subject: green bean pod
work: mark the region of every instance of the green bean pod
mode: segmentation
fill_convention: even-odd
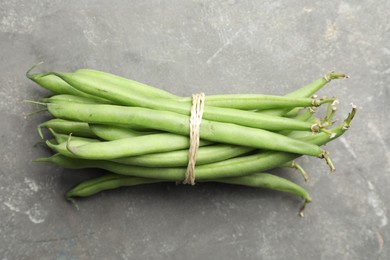
[[[149,179],[137,177],[132,177],[114,174],[107,174],[81,183],[76,186],[66,193],[66,197],[69,199],[75,197],[86,197],[91,196],[102,191],[114,189],[121,187],[126,187],[144,184],[162,182],[165,180]]]
[[[65,134],[70,135],[68,134],[73,133],[74,135],[82,137],[97,138],[97,137],[90,129],[88,123],[61,119],[55,118],[42,123],[38,126],[38,132],[41,138],[43,139],[42,127],[43,128],[48,128],[53,129],[56,133]]]
[[[189,138],[184,136],[167,133],[161,133],[157,134],[147,135],[142,136],[119,139],[111,141],[99,142],[90,142],[78,139],[74,140],[70,137],[67,142],[56,145],[47,142],[47,145],[54,150],[64,155],[71,157],[82,158],[92,160],[97,160],[101,159],[108,160],[132,156],[155,153],[168,152],[189,148],[190,144]],[[207,142],[202,142],[201,145],[209,144]]]
[[[164,180],[143,178],[140,177],[126,176],[114,174],[108,174],[85,181],[79,184],[66,193],[66,198],[81,197],[86,197],[91,196],[105,190],[109,190],[121,187],[126,187],[151,183],[164,182]],[[255,173],[245,176],[230,178],[215,179],[210,181],[216,182],[246,186],[258,188],[263,188],[286,192],[304,199],[306,203],[310,203],[312,199],[306,190],[300,186],[286,179],[267,173]]]
[[[298,90],[286,95],[285,97],[270,95],[246,94],[236,94],[214,95],[206,96],[206,103],[211,106],[249,110],[277,109],[298,107],[301,106],[305,107],[310,106],[311,102],[308,98],[316,92],[332,79],[340,78],[345,76],[344,74],[336,73],[330,73],[325,76]],[[110,83],[132,92],[136,92],[143,95],[151,97],[172,99],[176,99],[182,102],[190,103],[192,99],[190,98],[180,97],[163,90],[138,82],[112,74],[100,71],[88,69],[79,69],[74,73],[87,75],[98,81],[101,80],[110,82]]]
[[[48,110],[54,117],[90,123],[111,124],[116,124],[132,126],[138,126],[165,131],[181,135],[189,136],[189,117],[175,113],[141,108],[106,105],[80,104],[68,104],[70,105],[47,103]],[[319,157],[323,157],[324,151],[321,147],[274,133],[260,129],[256,129],[232,124],[202,120],[200,127],[200,137],[205,140],[250,147],[288,152]],[[91,149],[85,146],[85,149],[81,147],[74,153],[81,156],[84,151],[86,152]],[[91,143],[91,145],[96,149],[100,150],[100,148]],[[109,146],[110,150],[115,149],[113,146]],[[92,151],[92,153],[101,153],[98,151]]]
[[[58,145],[59,144],[64,143],[66,146],[66,143],[69,139],[69,135],[57,133],[52,129],[49,129],[49,130],[54,137]],[[83,144],[86,143],[96,142],[100,142],[101,140],[96,139],[92,138],[88,138],[84,137],[74,136],[72,134],[72,139],[75,140],[81,141]],[[52,143],[50,140],[49,141]]]
[[[60,77],[75,88],[87,93],[103,98],[108,99],[117,104],[128,106],[135,106],[159,110],[169,111],[185,115],[190,115],[190,104],[180,102],[175,100],[159,99],[152,99],[146,96],[139,95],[136,93],[128,92],[127,90],[108,81],[94,81],[92,78],[82,74],[72,73],[61,73],[53,72],[53,74]],[[260,113],[235,109],[208,106],[206,102],[202,118],[214,121],[230,123],[251,127],[277,131],[289,129],[292,130],[303,130],[312,131],[312,125],[306,122],[297,121],[289,118],[278,117]],[[315,100],[309,98],[307,106],[319,105],[326,103],[333,102],[334,99]]]
[[[30,71],[36,67],[34,65],[26,74],[28,78],[36,83],[42,87],[54,93],[55,94],[64,94],[73,95],[81,97],[84,97],[105,103],[112,103],[106,99],[100,98],[96,96],[85,93],[74,88],[66,82],[60,78],[54,75],[46,74],[31,74]]]
[[[296,195],[302,198],[307,202],[311,202],[312,199],[306,190],[300,186],[286,179],[267,173],[254,173],[249,175],[237,177],[216,179],[212,181],[225,183],[230,184],[242,185],[252,187],[259,187],[286,192],[292,194]]]
[[[332,73],[329,73],[323,77],[314,81],[307,85],[285,95],[287,97],[298,97],[302,98],[306,97],[310,97],[312,96],[328,83],[332,80],[337,79],[343,78],[347,78],[349,77],[345,74],[341,73],[330,72]],[[283,108],[281,109],[270,109],[262,111],[264,113],[268,113],[266,114],[277,116],[281,116],[287,113],[292,110],[287,108]]]
[[[104,140],[110,141],[124,138],[135,137],[145,135],[155,134],[158,132],[156,131],[139,131],[129,128],[111,125],[95,124],[89,124],[89,127],[92,132],[97,136]]]
[[[124,164],[151,167],[173,167],[186,166],[188,163],[188,149],[174,151],[148,154],[145,154],[138,156],[125,157],[117,159],[113,159],[112,161]],[[203,146],[209,144],[205,142],[201,142],[197,155],[197,165],[207,164],[236,157],[254,150],[254,148],[219,144],[208,146]],[[66,146],[69,139],[68,135],[59,134],[50,129],[56,141],[50,140],[46,141],[46,145],[54,151],[69,157],[77,157],[68,150]],[[72,136],[72,140],[77,142],[76,144],[81,145],[94,142],[100,142],[100,140],[95,139]],[[173,141],[175,139],[170,139],[168,143]],[[175,146],[169,148],[175,150]]]
[[[97,81],[109,82],[114,85],[119,86],[127,91],[132,93],[136,93],[142,95],[152,98],[178,99],[179,97],[161,89],[150,86],[149,85],[132,80],[116,75],[109,73],[96,70],[88,69],[79,69],[74,72],[77,74],[83,74],[88,76],[92,78]]]
[[[242,176],[256,172],[264,172],[282,165],[299,157],[299,155],[290,153],[270,151],[261,153],[234,158],[212,164],[200,165],[195,167],[196,177],[197,181],[203,181],[215,179]],[[75,159],[57,154],[48,158],[39,158],[34,161],[50,162],[65,168],[75,169],[92,168],[100,168],[118,174],[156,179],[161,179],[173,181],[182,181],[185,177],[186,168],[153,168],[134,166],[130,166],[108,161],[102,161]],[[305,142],[322,145],[342,135],[349,127],[350,123],[356,112],[355,106],[352,111],[343,123],[332,129],[332,131],[335,135],[332,139],[328,134],[321,133],[303,138]]]
[[[223,95],[214,95],[206,96],[205,100],[205,104],[215,107],[245,110],[256,110],[279,109],[286,109],[284,108],[292,109],[296,107],[308,107],[313,105],[314,100],[311,98],[289,97],[285,96],[270,95],[254,94],[225,94]],[[190,103],[193,98],[183,98],[178,101],[185,103]]]
[[[182,150],[162,153],[148,154],[137,156],[114,159],[113,161],[121,164],[130,165],[149,167],[183,167],[188,165],[188,149]],[[203,165],[225,160],[246,154],[249,152],[254,150],[255,148],[218,144],[198,148],[196,159],[196,165]]]
[[[56,103],[60,102],[65,103],[76,103],[95,104],[109,104],[112,102],[103,100],[97,100],[92,98],[76,96],[77,95],[63,94],[58,94],[47,98],[44,98],[40,99],[40,102],[51,103]]]

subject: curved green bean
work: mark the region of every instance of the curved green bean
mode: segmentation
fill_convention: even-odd
[[[85,181],[79,184],[66,193],[66,198],[81,197],[86,197],[91,196],[105,190],[109,190],[121,187],[126,187],[151,183],[164,182],[164,180],[143,178],[140,177],[126,176],[114,174],[108,174]],[[286,179],[267,173],[256,173],[245,176],[210,180],[216,182],[246,186],[258,188],[263,188],[286,192],[304,199],[306,204],[312,201],[311,197],[305,189],[298,185]]]
[[[149,179],[137,177],[132,177],[114,174],[108,174],[89,180],[85,181],[79,184],[66,193],[66,197],[69,199],[73,197],[86,197],[91,196],[102,191],[114,189],[121,187],[126,187],[144,184],[163,182],[164,180],[153,179]]]

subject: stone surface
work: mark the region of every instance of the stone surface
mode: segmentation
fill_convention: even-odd
[[[390,2],[385,0],[367,1],[251,1],[74,1],[47,0],[40,1],[2,0],[0,7],[0,152],[0,255],[2,259],[287,259],[390,259],[389,231],[390,143],[389,113],[390,87]],[[42,113],[27,117],[27,113],[40,108],[20,102],[25,99],[36,100],[48,93],[26,79],[25,73],[35,62],[45,61],[40,70],[69,71],[85,67],[112,72],[183,95],[204,90],[206,94],[227,93],[260,93],[283,94],[311,81],[330,71],[347,72],[351,79],[331,82],[320,94],[338,96],[340,103],[337,118],[342,119],[349,111],[351,101],[359,106],[359,113],[348,134],[327,146],[338,169],[335,174],[329,175],[323,161],[306,157],[299,160],[310,174],[310,182],[304,183],[296,172],[285,170],[275,172],[302,185],[312,194],[313,203],[308,206],[304,219],[296,215],[302,201],[278,192],[210,183],[193,187],[170,184],[155,184],[111,191],[78,201],[79,211],[63,199],[63,194],[75,184],[96,174],[91,171],[67,171],[48,164],[31,163],[33,158],[49,155],[49,151],[36,143],[40,141],[35,126],[50,116]]]

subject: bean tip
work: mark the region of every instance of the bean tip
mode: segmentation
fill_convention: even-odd
[[[33,74],[31,74],[31,71],[38,67],[39,66],[45,62],[41,61],[37,63],[32,66],[26,73],[26,77],[32,80],[34,79]]]
[[[73,206],[77,209],[75,210],[79,210],[79,209],[78,205],[76,201],[72,196],[71,191],[72,193],[72,190],[68,192],[67,193],[65,196],[67,201],[69,201],[72,205]]]
[[[337,73],[333,71],[334,72],[331,72],[325,75],[324,78],[325,81],[329,82],[334,79],[344,78],[348,78],[350,77],[346,74],[342,73]]]
[[[307,204],[311,202],[311,198],[309,197],[307,198],[306,198],[303,204],[300,209],[298,214],[299,214],[300,217],[304,217],[304,211],[307,205]]]
[[[76,148],[71,146],[70,141],[71,143],[72,133],[70,133],[68,137],[68,139],[66,143],[66,149],[71,153],[75,155],[76,155]]]

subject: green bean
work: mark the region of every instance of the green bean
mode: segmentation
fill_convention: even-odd
[[[81,92],[82,91],[77,90],[64,81],[60,78],[54,75],[36,74],[28,74],[28,78],[30,79],[42,87],[56,94],[67,94],[81,96],[88,96],[89,98],[89,95]]]
[[[257,110],[278,109],[287,108],[292,109],[296,107],[305,107],[312,106],[314,102],[312,98],[307,98],[291,97],[271,95],[253,94],[225,94],[223,95],[216,95],[206,96],[205,103],[209,106],[224,108],[231,108],[243,110]],[[179,100],[184,103],[190,103],[192,99],[190,98],[183,98]]]
[[[298,90],[286,95],[286,97],[267,95],[250,94],[246,95],[238,94],[214,95],[206,96],[206,103],[211,106],[251,110],[256,109],[260,110],[274,108],[274,109],[290,107],[291,108],[301,106],[309,106],[308,100],[298,98],[303,97],[307,98],[311,96],[331,80],[343,77],[347,77],[343,74],[337,73],[330,73],[325,76]],[[191,98],[183,98],[154,87],[108,73],[89,69],[80,69],[74,72],[80,74],[85,74],[97,80],[107,81],[130,91],[134,91],[143,95],[151,97],[156,97],[172,99],[177,99],[183,102],[191,102]]]
[[[67,103],[77,103],[96,104],[109,104],[110,102],[108,101],[92,99],[93,98],[82,97],[74,95],[66,94],[57,94],[59,95],[55,95],[48,98],[44,98],[40,99],[41,102],[50,103],[56,103],[60,102]]]
[[[109,190],[121,187],[126,187],[144,184],[162,182],[165,180],[141,178],[141,177],[126,176],[114,174],[108,174],[85,181],[79,184],[66,193],[66,198],[81,197],[86,197],[91,196],[105,190]],[[306,204],[312,201],[311,197],[305,189],[298,185],[286,179],[267,173],[256,173],[245,176],[210,180],[216,182],[246,186],[259,188],[263,188],[285,192],[298,196],[304,199]],[[303,213],[303,209],[301,209],[301,214]]]
[[[69,135],[57,133],[52,129],[50,127],[49,130],[54,137],[58,145],[59,144],[64,143],[66,146],[66,143],[69,139]],[[100,142],[100,140],[91,138],[81,137],[72,135],[72,140],[76,140],[80,141],[84,143],[99,142]],[[52,143],[51,140],[50,142]]]
[[[42,128],[49,128],[53,129],[56,133],[67,134],[68,136],[71,132],[72,133],[77,136],[84,137],[88,137],[97,138],[97,137],[90,129],[88,125],[88,123],[82,122],[78,122],[55,118],[57,119],[52,119],[40,124],[38,127],[38,132],[41,138],[43,139]]]
[[[73,158],[77,158],[77,156],[75,155],[67,149],[66,144],[66,142],[58,143],[59,142],[54,143],[49,140],[45,140],[47,141],[45,142],[48,147],[55,152],[56,152],[62,155]],[[79,140],[75,139],[77,140],[73,140],[73,143],[78,145],[82,145],[88,143],[90,143],[84,140]]]
[[[310,196],[307,191],[300,186],[286,179],[267,173],[254,173],[249,175],[237,177],[216,179],[212,180],[213,181],[231,184],[235,184],[253,187],[258,187],[269,188],[269,189],[281,191],[293,194],[303,198],[307,202],[311,202]]]
[[[167,133],[161,133],[157,134],[147,135],[120,139],[104,142],[93,142],[82,140],[79,138],[74,140],[69,137],[68,141],[57,145],[47,142],[48,146],[55,151],[67,156],[72,157],[90,159],[101,159],[110,160],[124,157],[135,156],[143,154],[147,154],[165,152],[174,151],[182,149],[189,148],[189,138],[184,136]],[[202,142],[202,145],[209,144],[206,142]]]
[[[106,105],[78,104],[69,104],[69,105],[49,103],[47,106],[50,113],[56,117],[66,119],[91,123],[112,124],[133,125],[156,129],[187,136],[189,135],[189,120],[187,116],[165,111],[160,111],[141,108]],[[202,120],[200,127],[200,137],[205,140],[250,147],[282,151],[313,156],[322,157],[325,152],[321,147],[264,130],[251,128],[232,124]],[[84,148],[80,147],[73,152],[79,156],[84,152],[91,151],[89,147]],[[100,153],[100,148],[93,144],[89,144],[96,148],[92,153]],[[110,145],[108,148],[107,153],[116,148]]]
[[[345,74],[332,72],[317,80],[313,81],[313,82],[286,95],[288,97],[299,97],[301,98],[308,97],[312,96],[323,87],[332,80],[335,79],[343,78],[347,78],[349,77]],[[261,111],[270,115],[279,116],[283,115],[289,112],[290,110],[286,108],[284,109],[272,109]]]
[[[127,90],[131,89],[150,97],[165,97],[170,99],[173,98],[185,101],[190,99],[178,97],[167,92],[141,83],[130,80],[111,74],[93,70],[81,69],[75,72],[78,74],[85,74],[91,77],[96,81],[102,80],[104,81],[108,81]],[[64,81],[55,76],[46,74],[31,74],[30,71],[40,64],[36,64],[27,72],[27,76],[31,79],[35,81],[43,87],[60,94],[72,94],[82,96],[88,96],[86,93],[77,91]],[[259,106],[265,106],[263,109],[270,106],[274,101],[276,106],[283,106],[283,102],[278,104],[279,100],[263,100],[264,102],[254,95],[245,98],[245,102],[242,102],[243,95],[218,95],[216,96],[210,96],[206,97],[209,105],[216,105],[219,102],[228,102],[232,103],[232,108],[247,107],[249,103],[255,104],[251,107],[259,109]],[[333,79],[348,77],[346,75],[339,73],[330,73],[325,76],[315,81],[308,85],[286,95],[288,97],[310,97],[327,83]],[[264,113],[276,114],[271,110]],[[281,108],[277,108],[273,110],[284,110]],[[281,115],[280,111],[278,114]],[[213,99],[215,103],[213,104]]]
[[[89,69],[79,69],[74,73],[80,74],[84,74],[95,79],[97,81],[105,81],[109,82],[114,85],[120,86],[128,91],[128,92],[141,94],[152,98],[161,98],[174,99],[181,98],[161,89],[149,86],[145,84],[132,80],[116,75],[110,73]]]
[[[188,163],[188,149],[163,153],[142,155],[117,159],[112,160],[116,162],[129,165],[133,165],[149,167],[173,167],[186,166]],[[247,147],[234,146],[217,144],[215,145],[200,148],[197,153],[197,159],[196,164],[201,165],[229,159],[249,152],[254,150],[253,148]],[[308,109],[298,115],[295,119],[304,121],[309,119],[312,115],[314,111]],[[294,135],[296,132],[285,131],[284,135]],[[291,164],[291,161],[288,167],[296,164]]]
[[[160,99],[153,99],[134,93],[129,92],[125,89],[121,88],[114,84],[112,84],[108,81],[94,81],[93,78],[81,74],[73,73],[61,73],[53,72],[53,74],[58,76],[70,84],[75,88],[92,95],[111,100],[115,103],[127,106],[136,106],[154,109],[174,112],[186,115],[190,115],[190,104],[178,102],[174,100]],[[203,118],[214,121],[232,123],[250,127],[261,128],[268,130],[280,130],[284,129],[297,130],[313,130],[312,125],[305,122],[301,122],[286,118],[272,116],[264,114],[227,108],[212,107],[205,105],[204,109]],[[307,106],[319,105],[326,103],[333,102],[335,99],[326,99],[320,100],[314,99],[309,99]]]
[[[302,121],[310,121],[311,124],[316,125],[316,124],[320,125],[320,123],[318,122],[312,122],[312,117],[314,113],[315,112],[311,109],[305,109],[304,111],[294,117],[295,120]],[[312,134],[305,131],[300,131],[282,130],[284,131],[280,131],[277,133],[284,135],[294,138],[296,133],[298,133],[303,136],[303,135],[308,134]]]
[[[157,133],[157,131],[151,132],[153,131],[139,131],[124,127],[110,125],[94,124],[89,124],[89,127],[92,132],[97,136],[104,140],[108,140],[109,141],[114,140],[131,137],[135,137],[145,135],[153,134]]]
[[[163,153],[142,155],[138,156],[116,159],[112,161],[129,165],[133,165],[149,167],[173,167],[186,166],[188,163],[188,150],[181,150],[177,151]],[[197,159],[196,164],[201,165],[224,160],[235,157],[242,154],[255,150],[253,148],[236,146],[220,145],[221,144],[200,148],[197,153]],[[307,109],[298,115],[295,119],[304,121],[309,119],[313,114],[313,110]],[[297,135],[295,132],[285,131],[284,135],[293,136]],[[288,168],[296,165],[296,163],[289,162]],[[295,131],[300,133],[302,131]],[[298,169],[302,172],[302,169]],[[311,133],[306,135],[311,135]]]
[[[295,162],[297,161],[292,161],[288,162],[284,164],[280,165],[280,167],[285,168],[292,168],[298,170],[300,174],[301,174],[305,181],[306,182],[309,178],[308,174],[307,173],[302,167],[302,166],[297,163]]]
[[[284,153],[278,152],[266,152],[257,154],[229,159],[225,161],[196,166],[196,181],[205,181],[217,178],[223,178],[243,176],[249,174],[260,171],[260,172],[275,168],[282,164],[299,157],[295,154]],[[179,182],[184,180],[186,168],[180,167],[165,168],[161,167],[146,167],[120,164],[111,161],[91,160],[73,158],[60,154],[56,154],[46,158],[40,158],[33,160],[37,162],[49,162],[67,169],[74,169],[97,168],[103,169],[113,173],[124,175],[156,179],[161,179],[169,181],[175,181]]]
[[[74,88],[70,85],[60,78],[54,75],[46,74],[31,74],[31,72],[35,67],[39,65],[40,64],[37,64],[32,67],[26,74],[27,77],[42,87],[56,94],[67,94],[72,95],[89,98],[92,99],[106,103],[112,103],[108,101],[108,100],[97,97],[96,96],[85,93]]]
[[[123,164],[130,165],[149,167],[173,167],[188,166],[188,149],[184,150],[181,150],[169,152],[143,155],[123,158],[112,160],[115,162]],[[200,165],[212,163],[236,157],[247,153],[255,149],[248,147],[243,147],[228,145],[216,144],[218,145],[213,145],[204,147],[200,147],[197,153],[196,161],[196,165]]]
[[[156,153],[150,154],[146,154],[139,156],[126,157],[112,160],[112,161],[124,164],[151,167],[170,167],[187,166],[188,162],[188,149],[169,152]],[[205,142],[200,142],[200,147],[197,153],[197,165],[201,165],[224,160],[242,155],[254,150],[254,148],[220,144],[203,147],[209,143]],[[68,135],[59,134],[51,129],[49,129],[55,138],[56,144],[49,140],[46,144],[53,150],[69,157],[75,157],[67,150],[66,145],[69,139]],[[100,140],[72,136],[72,140],[78,141],[79,144],[83,144],[95,142],[100,142]],[[166,142],[174,142],[174,139],[172,139]]]
[[[263,172],[277,167],[295,159],[300,155],[290,153],[270,151],[231,159],[220,162],[210,164],[195,166],[196,178],[199,182],[213,179],[242,176],[256,172]],[[184,180],[186,168],[150,168],[146,167],[130,166],[108,161],[102,161],[75,159],[56,154],[48,158],[41,158],[34,160],[41,162],[50,162],[65,168],[75,169],[92,168],[100,168],[118,174],[157,179],[161,179],[173,181],[179,181]],[[303,138],[305,142],[322,145],[342,135],[348,129],[353,118],[356,112],[356,107],[353,107],[352,111],[345,121],[331,130],[336,135],[332,138],[325,133],[321,133]]]
[[[76,186],[66,193],[66,197],[69,199],[73,197],[87,197],[95,194],[105,190],[109,190],[121,187],[126,187],[138,185],[142,184],[162,182],[164,180],[150,179],[135,177],[123,176],[115,174],[107,174],[91,180],[85,181]]]
[[[124,164],[151,167],[173,167],[186,166],[188,163],[188,149],[154,154],[149,154],[122,158],[118,159],[113,159],[113,161]],[[219,144],[199,149],[197,155],[197,165],[201,165],[224,160],[235,157],[254,150],[253,148]],[[102,125],[90,125],[91,130],[93,131],[99,136],[102,137],[99,133],[94,131],[92,126],[102,127],[103,128],[101,132],[105,132],[105,135],[113,140],[120,139],[115,137],[125,138],[128,133],[128,130],[123,128],[111,128],[110,126]],[[296,117],[297,120],[307,120],[314,112],[308,109]],[[143,132],[136,132],[139,137]],[[116,134],[116,130],[119,131],[118,137]],[[59,143],[64,142],[63,138]],[[290,133],[286,131],[286,135]],[[63,145],[64,149],[65,145]]]
[[[290,117],[296,117],[299,113],[301,111],[305,109],[304,107],[297,107],[293,109],[286,113],[282,115],[279,116]],[[262,110],[261,113],[265,113],[270,110]]]
[[[348,78],[347,74],[332,72],[319,79],[314,81],[308,85],[304,87],[298,89],[286,95],[286,96],[291,97],[309,97],[313,95],[328,83],[332,80],[342,78]]]

